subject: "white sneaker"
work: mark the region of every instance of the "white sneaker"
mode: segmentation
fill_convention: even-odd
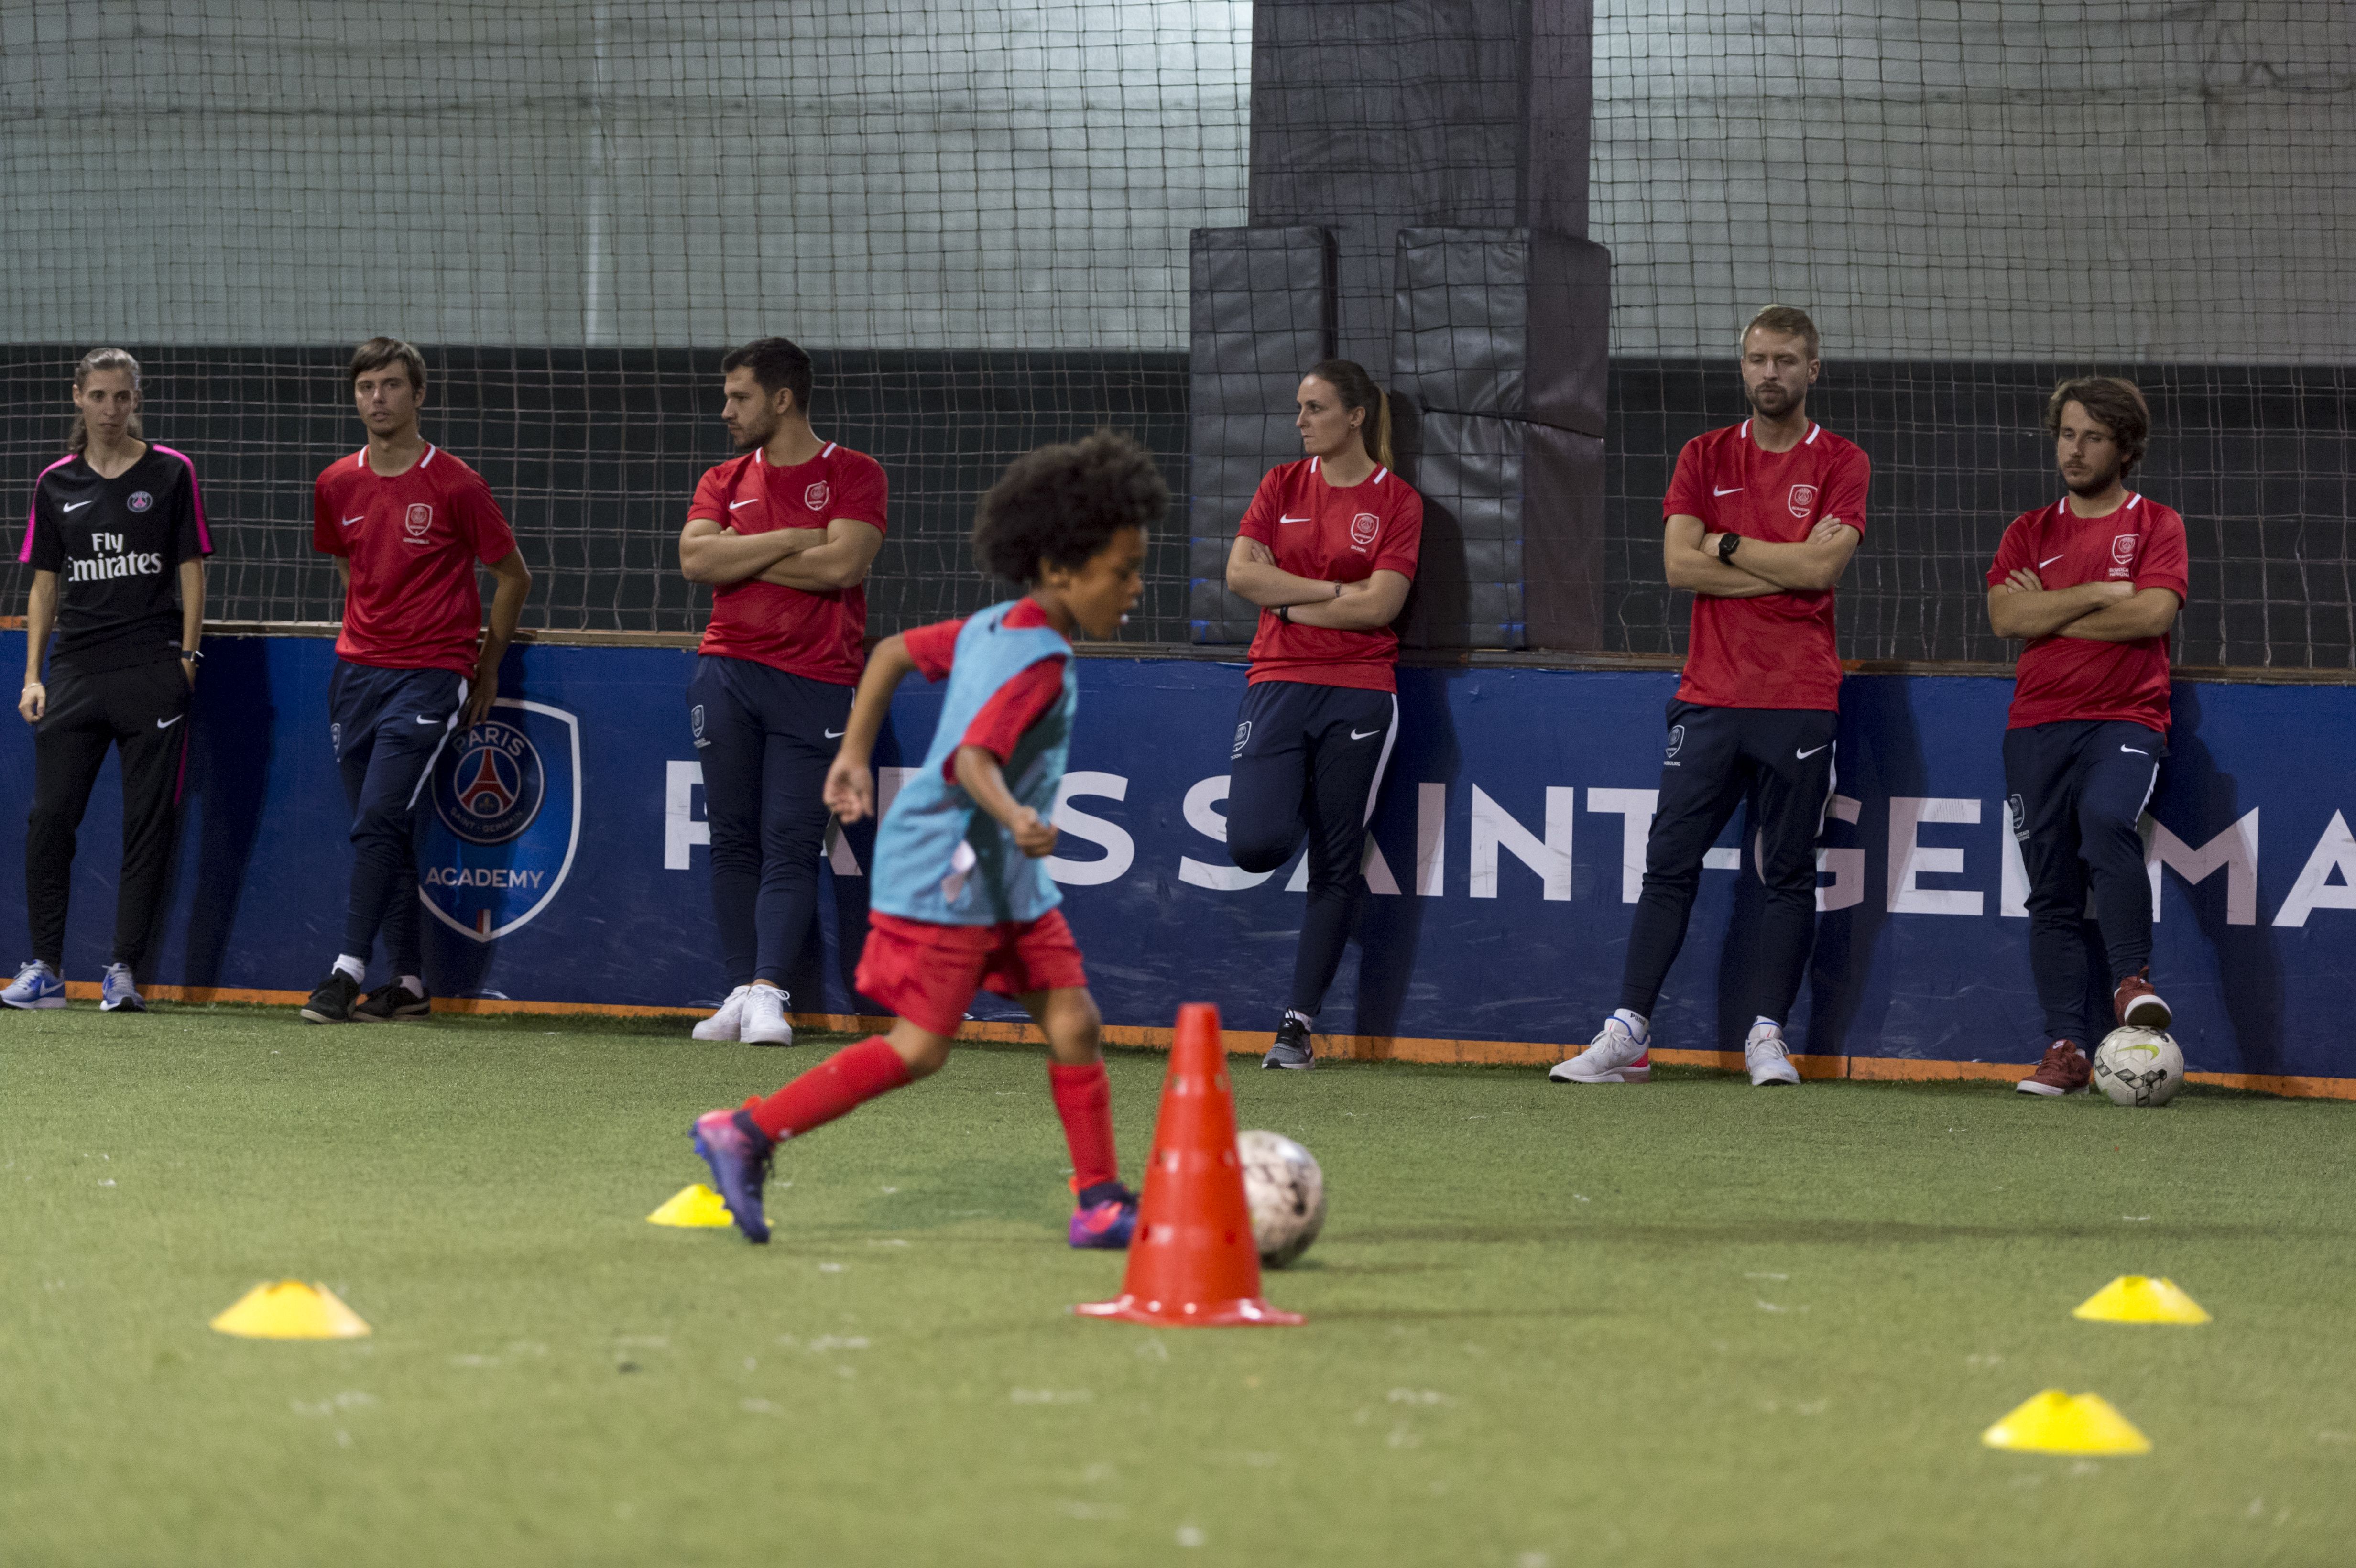
[[[1636,1040],[1623,1021],[1615,1017],[1608,1019],[1590,1046],[1578,1055],[1555,1065],[1548,1073],[1550,1081],[1559,1083],[1648,1083],[1651,1070],[1648,1055],[1648,1043]]]
[[[739,1038],[744,998],[751,987],[740,986],[731,991],[719,1009],[711,1017],[697,1023],[691,1030],[692,1039],[704,1041],[736,1041]]]
[[[787,993],[773,986],[755,985],[748,987],[743,1001],[739,1037],[743,1042],[762,1045],[789,1046],[793,1040],[793,1031],[783,1012]]]
[[[1791,1061],[1779,1027],[1769,1023],[1753,1026],[1746,1040],[1745,1056],[1752,1085],[1799,1084],[1800,1076]]]

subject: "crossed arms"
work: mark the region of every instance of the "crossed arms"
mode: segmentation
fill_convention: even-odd
[[[690,581],[725,587],[752,579],[812,592],[840,592],[862,582],[884,539],[882,531],[867,522],[839,518],[830,520],[824,530],[797,527],[740,536],[713,517],[690,517],[680,539],[681,573]]]
[[[2027,639],[2058,635],[2104,642],[2129,642],[2168,634],[2181,603],[2176,592],[2163,588],[2136,589],[2127,581],[2094,581],[2049,592],[2033,571],[2021,567],[1987,592],[1990,625],[2001,636]]]
[[[1327,629],[1366,631],[1387,626],[1399,615],[1410,585],[1407,575],[1382,568],[1359,582],[1338,582],[1301,577],[1279,568],[1270,550],[1258,540],[1239,534],[1232,545],[1226,572],[1226,586],[1240,597],[1265,609],[1287,605],[1292,624]]]
[[[1700,518],[1685,515],[1671,516],[1665,528],[1664,563],[1668,584],[1711,598],[1750,598],[1782,592],[1822,592],[1833,589],[1861,539],[1859,530],[1831,517],[1818,522],[1804,541],[1782,543],[1745,537],[1730,562],[1719,560],[1720,535],[1708,533]]]

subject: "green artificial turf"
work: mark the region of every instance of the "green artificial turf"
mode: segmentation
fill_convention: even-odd
[[[2029,1099],[1993,1084],[1816,1083],[1776,1092],[1697,1072],[1633,1088],[1558,1088],[1533,1071],[1336,1064],[1305,1075],[1237,1072],[1240,1121],[1297,1136],[1322,1158],[1332,1193],[1325,1237],[1265,1294],[1311,1318],[1298,1329],[1161,1331],[1069,1317],[1069,1304],[1115,1293],[1122,1260],[1065,1247],[1064,1154],[1037,1051],[969,1048],[941,1073],[782,1152],[769,1198],[776,1243],[647,1225],[644,1215],[701,1171],[683,1134],[692,1114],[775,1085],[836,1041],[782,1051],[691,1043],[680,1025],[504,1018],[318,1029],[276,1009],[169,1008],[123,1019],[83,1009],[0,1017],[0,1561],[32,1563],[1638,1564],[2346,1563],[2356,1552],[2356,1105],[2191,1091],[2164,1112]],[[1987,1452],[1979,1431],[2043,1387],[2100,1392],[2152,1438],[2148,1456],[2084,1460]],[[374,1326],[363,1341],[254,1343],[211,1333],[206,1321],[260,1280],[322,1280]],[[2216,1315],[2200,1328],[2085,1325],[2069,1308],[2120,1273],[2169,1275]],[[1152,1122],[1163,1059],[1118,1052],[1110,1063],[1127,1168],[1138,1168]]]

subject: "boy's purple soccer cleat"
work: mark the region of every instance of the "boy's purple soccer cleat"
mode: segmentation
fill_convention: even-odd
[[[775,1145],[743,1109],[719,1109],[699,1117],[691,1127],[693,1146],[711,1168],[716,1186],[739,1230],[754,1243],[766,1243],[771,1236],[763,1211],[763,1193]]]
[[[1068,1244],[1075,1249],[1125,1250],[1130,1245],[1138,1212],[1138,1198],[1124,1187],[1116,1186],[1108,1196],[1093,1188],[1090,1194],[1098,1194],[1098,1200],[1090,1202],[1085,1193],[1069,1223]]]

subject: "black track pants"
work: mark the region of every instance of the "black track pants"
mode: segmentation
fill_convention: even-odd
[[[76,835],[109,745],[120,750],[123,795],[123,849],[112,961],[141,971],[171,859],[187,742],[190,688],[176,658],[89,675],[58,675],[48,684],[48,710],[35,728],[35,787],[26,850],[27,896],[33,955],[60,974]]]
[[[1767,893],[1748,974],[1751,989],[1745,1009],[1781,1023],[1786,1021],[1804,975],[1815,930],[1816,841],[1834,782],[1837,713],[1829,710],[1710,708],[1672,700],[1667,709],[1668,737],[1658,800],[1646,847],[1646,870],[1630,935],[1620,1006],[1649,1018],[1669,969],[1682,945],[1707,852],[1739,806],[1747,806],[1745,861],[1758,875]]]
[[[1270,679],[1248,688],[1232,751],[1226,821],[1229,858],[1246,871],[1267,872],[1283,866],[1308,836],[1308,894],[1289,1008],[1314,1016],[1340,964],[1358,890],[1366,831],[1397,731],[1397,699],[1388,692]]]
[[[2110,1027],[2108,1016],[2090,1017],[2088,952],[2082,925],[2090,885],[2109,971],[2101,991],[2149,964],[2153,912],[2139,820],[2154,789],[2166,748],[2163,736],[2143,725],[2126,721],[2068,720],[2008,730],[2002,745],[2011,823],[2028,877],[2031,968],[2051,1040],[2070,1040],[2090,1049]]]

